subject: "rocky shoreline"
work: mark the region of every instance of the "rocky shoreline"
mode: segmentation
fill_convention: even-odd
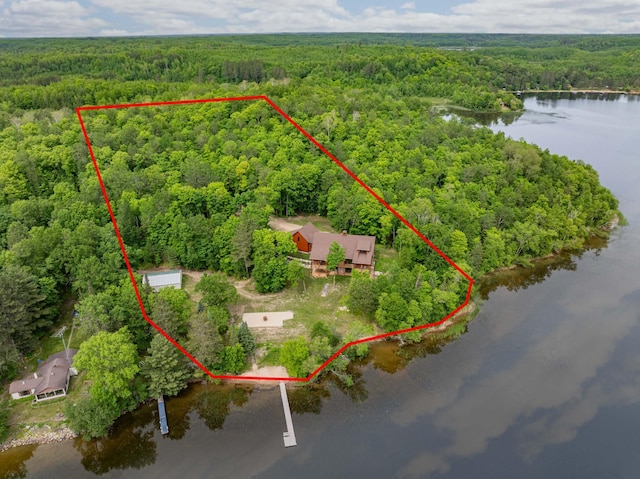
[[[41,426],[43,427],[28,426],[24,434],[19,438],[10,439],[4,443],[0,444],[0,452],[13,448],[27,445],[40,444],[48,444],[60,442],[72,439],[78,435],[65,426],[53,429],[48,425]]]

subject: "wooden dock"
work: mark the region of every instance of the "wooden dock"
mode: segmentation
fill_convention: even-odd
[[[160,427],[161,432],[163,435],[168,434],[169,430],[168,425],[166,413],[164,399],[162,395],[158,399],[158,407]]]
[[[297,445],[292,419],[288,398],[284,382],[281,381],[279,385],[280,389],[284,412],[287,429],[283,434],[284,443],[285,447],[291,447]]]

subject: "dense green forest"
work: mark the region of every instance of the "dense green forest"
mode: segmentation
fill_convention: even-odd
[[[83,344],[77,362],[95,378],[105,376],[96,358],[117,354],[122,375],[106,385],[94,380],[91,398],[69,415],[74,426],[88,435],[101,435],[117,416],[148,397],[177,393],[194,373],[184,357],[154,332],[141,315],[74,108],[86,104],[266,95],[473,277],[566,248],[578,248],[589,235],[604,233],[617,214],[617,200],[601,185],[593,168],[458,119],[444,120],[431,107],[442,98],[467,109],[490,111],[522,108],[510,89],[585,87],[638,88],[637,37],[537,37],[529,49],[526,37],[442,36],[440,46],[464,48],[459,51],[426,47],[414,36],[330,35],[317,43],[314,35],[277,36],[0,41],[0,288],[0,379],[14,378],[22,361],[56,322],[63,297],[76,299]],[[388,273],[375,279],[353,275],[348,302],[350,309],[386,332],[439,320],[463,301],[468,286],[462,277],[266,103],[260,100],[88,111],[82,114],[133,269],[165,265],[218,272],[204,277],[198,288],[203,297],[197,309],[184,290],[141,291],[149,315],[213,372],[236,374],[244,369],[255,345],[248,329],[236,325],[228,309],[237,293],[226,277],[252,277],[258,292],[274,292],[295,283],[303,273],[285,258],[296,250],[288,234],[269,230],[268,217],[315,214],[328,217],[334,229],[376,236],[378,243],[397,250],[397,260]],[[346,339],[319,325],[308,340],[293,340],[284,346],[280,357],[292,375],[308,375]],[[118,393],[104,396],[104,390],[116,384]]]

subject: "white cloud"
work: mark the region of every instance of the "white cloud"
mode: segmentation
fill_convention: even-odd
[[[628,285],[617,294],[606,298],[601,295],[581,296],[578,292],[597,288],[598,278],[595,274],[576,283],[561,293],[555,290],[554,282],[562,282],[563,278],[558,276],[548,279],[546,284],[538,285],[543,292],[538,302],[554,305],[558,321],[540,328],[525,341],[514,349],[514,355],[508,366],[484,373],[474,380],[478,370],[483,370],[494,346],[512,340],[498,322],[483,322],[482,327],[487,330],[486,337],[496,339],[464,359],[454,354],[448,355],[458,359],[428,373],[434,376],[434,384],[445,384],[437,389],[425,388],[419,384],[406,401],[398,406],[391,417],[402,426],[412,424],[424,416],[433,416],[434,426],[444,438],[438,447],[417,454],[398,472],[398,477],[424,477],[433,472],[446,472],[452,463],[462,457],[472,457],[484,452],[492,440],[510,431],[515,433],[517,448],[525,460],[530,460],[548,447],[571,441],[602,408],[638,402],[640,395],[640,360],[631,352],[616,362],[610,374],[598,374],[602,368],[612,363],[620,343],[638,323],[637,300],[640,294],[630,272],[621,274],[620,284]],[[517,308],[509,321],[518,329],[539,320],[540,305],[533,301],[526,303],[509,298]],[[607,335],[594,335],[593,331],[613,310],[615,319],[607,324]],[[500,307],[505,308],[510,302],[502,302]]]
[[[0,35],[17,37],[32,36],[50,36],[54,37],[84,35],[96,35],[100,29],[107,26],[107,22],[101,19],[90,16],[90,12],[77,1],[47,0],[19,0],[5,3],[0,20]]]
[[[127,30],[115,29],[104,29],[99,32],[100,37],[101,36],[124,36],[131,35],[131,32],[125,31]]]
[[[420,32],[553,33],[640,33],[640,2],[636,0],[474,0],[454,6],[449,14],[438,14],[416,8],[415,0],[399,5],[389,1],[388,7],[369,7],[357,12],[350,12],[341,5],[341,0],[239,0],[232,2],[225,0],[191,0],[187,2],[172,0],[5,0],[0,19],[0,36],[62,36],[144,34],[308,32]],[[110,23],[93,15],[92,11],[109,12]],[[84,7],[80,2],[85,2],[99,8]],[[121,25],[129,25],[136,31],[129,31]]]

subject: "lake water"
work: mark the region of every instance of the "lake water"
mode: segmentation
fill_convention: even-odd
[[[114,435],[107,440],[85,443],[81,441],[19,448],[0,454],[0,473],[10,477],[55,478],[107,477],[112,478],[392,478],[461,478],[472,477],[511,478],[640,478],[640,277],[640,161],[636,153],[640,136],[640,101],[635,97],[617,96],[526,98],[526,111],[517,118],[492,124],[492,128],[593,165],[599,171],[602,183],[614,192],[630,225],[615,230],[609,242],[595,242],[582,255],[566,255],[530,270],[505,273],[484,286],[481,310],[462,337],[446,345],[423,345],[397,355],[391,345],[381,343],[353,389],[343,392],[332,383],[290,392],[298,447],[283,448],[284,419],[278,389],[198,386],[167,402],[170,436],[160,436],[154,406],[144,407],[120,421]]]

